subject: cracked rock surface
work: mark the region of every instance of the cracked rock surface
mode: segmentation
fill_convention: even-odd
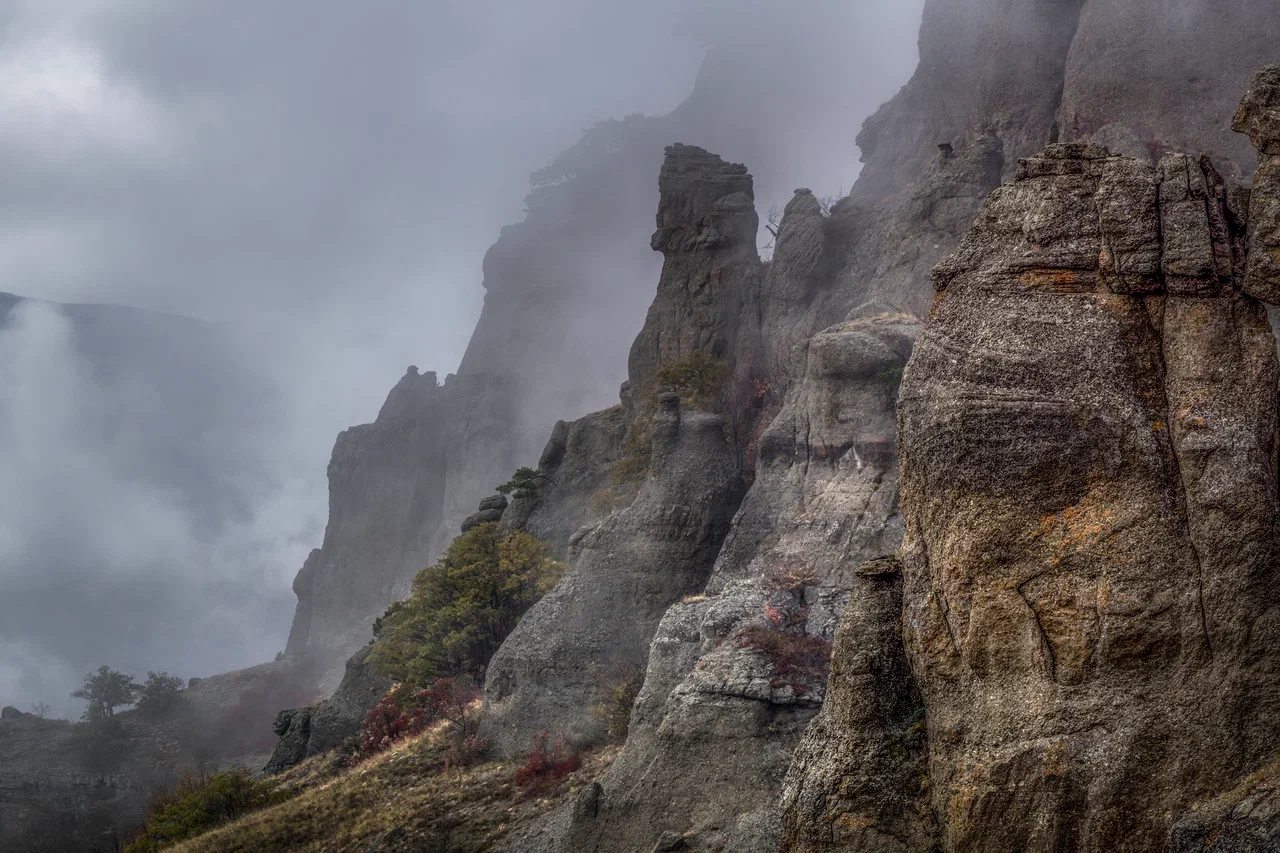
[[[938,298],[903,379],[899,412],[901,495],[904,517],[904,639],[928,715],[930,783],[945,849],[958,851],[1165,850],[1176,816],[1232,787],[1263,764],[1275,748],[1280,624],[1276,578],[1277,349],[1262,304],[1242,291],[1245,239],[1223,183],[1207,159],[1169,154],[1155,168],[1090,145],[1062,144],[1021,162],[1015,181],[992,194],[961,247],[934,272]]]

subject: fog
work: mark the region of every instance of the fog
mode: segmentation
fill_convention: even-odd
[[[0,157],[0,290],[28,297],[0,317],[0,704],[49,703],[59,714],[79,714],[69,695],[83,673],[103,663],[142,675],[149,669],[200,676],[268,660],[283,647],[294,603],[289,584],[309,549],[320,544],[327,510],[325,467],[337,432],[370,419],[408,363],[445,374],[457,367],[482,304],[481,259],[503,225],[521,220],[530,177],[599,120],[637,113],[666,114],[689,96],[707,49],[736,52],[747,104],[784,98],[831,106],[828,121],[787,129],[796,151],[773,151],[758,203],[762,213],[803,184],[825,194],[849,188],[859,169],[853,136],[860,121],[908,79],[922,2],[663,0],[625,3],[582,0],[272,1],[244,4],[197,0],[0,0]],[[154,313],[65,310],[51,303],[115,304]]]

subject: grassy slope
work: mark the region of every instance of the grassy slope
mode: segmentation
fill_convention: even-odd
[[[170,849],[176,853],[335,853],[362,849],[379,841],[378,849],[395,850],[439,849],[459,852],[484,851],[570,796],[578,787],[600,776],[617,754],[614,748],[584,756],[583,768],[538,797],[525,796],[510,783],[520,762],[487,762],[461,770],[445,769],[438,733],[429,733],[399,745],[351,770],[335,767],[330,759],[320,756],[277,778],[280,790],[296,795],[281,804],[248,816]]]

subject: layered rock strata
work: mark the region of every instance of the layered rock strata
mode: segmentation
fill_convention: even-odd
[[[945,850],[1164,850],[1173,817],[1255,771],[1278,743],[1272,724],[1279,666],[1269,651],[1280,638],[1276,588],[1277,370],[1275,343],[1262,305],[1243,292],[1245,239],[1224,183],[1207,159],[1168,154],[1154,167],[1089,145],[1062,144],[1021,162],[1014,182],[993,193],[960,249],[934,271],[938,297],[904,378],[898,416],[904,539],[904,638],[927,713],[933,798]]]

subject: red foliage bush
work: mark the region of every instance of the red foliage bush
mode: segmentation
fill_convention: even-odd
[[[744,629],[735,640],[739,648],[751,649],[763,655],[771,664],[776,676],[770,681],[773,687],[790,686],[797,695],[802,695],[816,683],[826,683],[830,673],[831,642],[807,635],[774,630],[764,626],[756,625]]]
[[[469,677],[462,676],[455,678],[439,678],[429,687],[413,695],[414,707],[403,711],[396,702],[394,690],[385,695],[366,716],[359,737],[359,747],[349,764],[354,765],[385,750],[397,741],[420,734],[437,723],[445,721],[452,725],[449,763],[459,765],[469,763],[485,751],[486,746],[476,735],[477,719],[471,708],[480,696],[479,689]]]
[[[385,695],[379,702],[365,717],[359,736],[358,751],[351,761],[353,765],[390,747],[395,741],[421,733],[428,726],[424,711],[421,707],[411,713],[400,710],[391,695]]]
[[[547,745],[550,736],[550,732],[543,732],[535,737],[534,749],[529,754],[524,765],[517,770],[514,780],[516,786],[527,793],[537,793],[545,790],[581,767],[581,758],[577,751],[570,747],[563,732],[559,733],[550,750]]]

